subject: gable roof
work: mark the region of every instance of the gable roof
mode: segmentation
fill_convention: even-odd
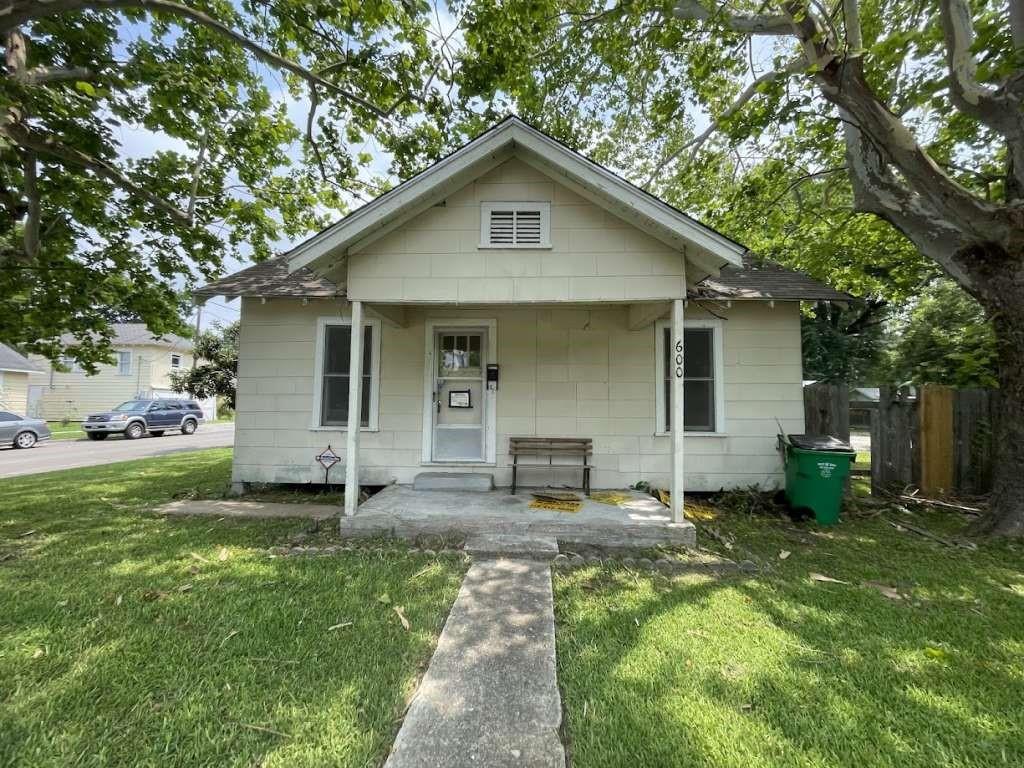
[[[296,246],[286,254],[290,272],[311,266],[394,229],[514,155],[597,205],[642,229],[675,249],[693,251],[705,257],[700,261],[715,269],[740,263],[745,247],[636,186],[518,118],[512,115],[446,157],[317,234]]]
[[[159,338],[151,332],[144,323],[116,323],[111,325],[113,332],[111,342],[112,346],[156,346],[176,350],[188,351],[192,349],[192,340],[172,333],[165,334]],[[72,345],[76,343],[75,337],[71,334],[63,334],[60,341],[66,345]]]
[[[41,368],[31,362],[24,356],[12,348],[0,342],[0,372],[21,372],[25,373],[42,372]]]
[[[689,290],[688,297],[696,299],[729,300],[772,300],[851,301],[854,297],[847,293],[835,290],[805,274],[747,254],[743,259],[741,266],[724,267],[718,276],[708,277]],[[345,288],[305,267],[289,274],[286,255],[281,255],[210,283],[194,293],[199,300],[220,296],[229,298],[246,297],[345,298]]]

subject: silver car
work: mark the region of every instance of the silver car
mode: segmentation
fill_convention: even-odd
[[[34,446],[39,442],[51,439],[51,432],[45,420],[24,417],[9,411],[0,411],[0,446],[11,444],[16,448],[28,449]]]

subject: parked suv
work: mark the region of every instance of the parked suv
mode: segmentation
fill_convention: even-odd
[[[122,403],[109,412],[88,415],[81,425],[90,440],[103,440],[111,433],[121,433],[127,439],[138,439],[147,432],[157,438],[169,430],[177,430],[186,435],[193,434],[203,420],[202,410],[196,401],[188,400],[154,399],[138,399]]]

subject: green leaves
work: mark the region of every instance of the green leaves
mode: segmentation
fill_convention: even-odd
[[[299,0],[275,0],[272,4],[207,0],[196,6],[256,45],[295,59],[337,88],[385,109],[396,107],[386,123],[326,87],[320,87],[318,108],[307,136],[308,84],[255,59],[251,52],[214,28],[166,13],[53,12],[25,26],[32,67],[86,70],[90,76],[30,87],[0,74],[0,98],[18,114],[30,115],[32,130],[90,160],[91,165],[44,153],[38,157],[41,251],[36,259],[25,258],[22,244],[27,206],[22,149],[0,139],[0,339],[54,357],[67,352],[88,368],[108,355],[109,316],[130,316],[162,330],[188,333],[181,319],[190,289],[221,273],[225,258],[264,260],[284,245],[284,238],[298,238],[342,215],[374,180],[367,145],[395,153],[397,170],[408,172],[442,141],[417,142],[417,134],[445,111],[435,92],[447,90],[448,68],[425,29],[435,18],[427,3],[390,0],[309,5]],[[170,208],[192,212],[192,223],[170,213]],[[58,339],[66,332],[75,338],[69,347]],[[428,80],[434,90],[421,98]],[[117,173],[97,173],[100,166]]]

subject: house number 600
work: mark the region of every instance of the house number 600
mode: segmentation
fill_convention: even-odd
[[[676,365],[675,374],[676,378],[683,378],[683,344],[681,340],[677,340],[675,344],[675,349],[676,353],[675,360]]]

